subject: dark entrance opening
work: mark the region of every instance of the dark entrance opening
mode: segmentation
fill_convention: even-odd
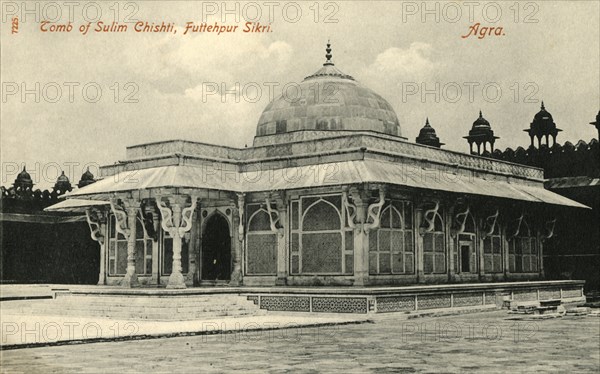
[[[461,272],[470,272],[470,258],[471,246],[469,245],[461,245]]]
[[[225,280],[230,280],[232,268],[231,263],[231,242],[229,225],[226,219],[218,214],[214,214],[207,222],[204,230],[204,234],[202,238],[202,264],[201,279],[214,281]]]

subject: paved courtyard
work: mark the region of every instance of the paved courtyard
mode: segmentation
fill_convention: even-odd
[[[319,372],[359,373],[444,372],[584,372],[597,373],[600,369],[600,317],[570,317],[535,321],[509,320],[505,310],[484,313],[400,320],[390,315],[357,325],[329,326],[284,330],[239,332],[230,334],[57,346],[1,351],[1,373],[66,373],[129,372],[133,373],[166,372],[228,372],[234,370],[275,373],[286,372],[314,373]]]

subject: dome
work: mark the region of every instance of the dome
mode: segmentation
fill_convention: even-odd
[[[86,172],[83,173],[78,183],[78,187],[81,188],[95,182],[94,176],[89,170],[89,168],[87,168]]]
[[[479,117],[474,121],[471,129],[468,136],[463,138],[476,141],[479,140],[490,141],[494,141],[491,139],[497,139],[499,138],[494,136],[494,132],[491,127],[490,123],[482,116],[481,110],[479,113]]]
[[[70,183],[70,181],[69,179],[65,174],[63,170],[61,174],[57,179],[57,183]]]
[[[482,116],[482,112],[480,110],[479,115],[479,116],[473,123],[471,130],[469,131],[469,135],[487,135],[491,132],[494,133],[492,132],[490,123]]]
[[[30,175],[26,170],[26,169],[25,165],[23,169],[17,176],[15,183],[19,182],[22,183],[31,183],[33,182]]]
[[[490,146],[490,152],[493,152],[494,148],[494,143],[499,137],[495,136],[490,124],[483,116],[480,110],[479,116],[473,123],[472,127],[468,135],[464,137],[468,142],[471,148],[471,154],[474,154],[473,144],[477,145],[477,150],[476,154],[481,155],[481,152],[485,153],[487,150],[487,146],[489,142]],[[483,145],[483,149],[481,149],[481,145]]]
[[[32,188],[34,184],[32,179],[29,173],[26,171],[26,167],[24,166],[23,170],[18,174],[13,184],[16,188],[26,189],[30,189]]]
[[[71,191],[72,189],[69,178],[65,175],[64,171],[62,171],[61,175],[58,177],[54,187],[54,190],[58,192],[63,193],[67,191]]]
[[[534,117],[534,121],[538,120],[549,121],[553,121],[552,115],[548,112],[546,110],[543,101],[542,101],[541,105],[541,109]]]
[[[288,89],[266,106],[260,118],[257,126],[256,137],[306,130],[329,131],[368,131],[397,136],[401,136],[399,121],[391,105],[378,94],[354,80],[354,78],[335,67],[331,59],[331,46],[327,43],[327,60],[319,70],[306,78],[298,85],[288,85]]]
[[[540,137],[548,135],[556,136],[557,133],[562,130],[557,128],[556,124],[554,123],[552,115],[547,111],[542,100],[540,111],[536,113],[533,120],[530,125],[530,128],[523,130],[530,134],[530,136]]]
[[[431,146],[439,148],[444,144],[440,142],[438,137],[434,128],[430,126],[428,118],[427,117],[425,126],[420,130],[419,135],[416,139],[416,142],[420,144]]]

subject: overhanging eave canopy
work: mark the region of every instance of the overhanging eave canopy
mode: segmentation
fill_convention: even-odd
[[[48,212],[56,211],[69,212],[80,213],[84,213],[86,209],[94,207],[103,207],[108,205],[109,203],[105,201],[101,201],[85,199],[70,198],[48,207],[43,210]]]
[[[586,206],[545,189],[542,184],[536,185],[519,181],[511,182],[493,177],[476,177],[459,172],[450,172],[433,168],[425,168],[396,162],[368,159],[274,169],[260,170],[251,168],[247,171],[240,171],[233,169],[221,170],[209,169],[205,167],[188,165],[164,166],[124,172],[111,176],[68,194],[67,198],[99,199],[106,198],[107,194],[164,188],[184,188],[214,190],[249,193],[266,191],[289,190],[316,187],[359,184],[360,183],[378,183],[465,194],[502,198],[537,203],[541,203],[582,208]]]

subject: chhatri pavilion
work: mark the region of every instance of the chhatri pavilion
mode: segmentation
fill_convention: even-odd
[[[207,285],[254,286],[401,286],[423,284],[529,281],[544,279],[543,254],[545,239],[552,236],[556,219],[564,209],[586,207],[543,188],[544,176],[540,169],[444,149],[428,121],[414,144],[403,137],[396,113],[386,100],[334,66],[329,45],[324,66],[298,84],[302,92],[294,98],[280,96],[267,105],[258,122],[253,146],[241,149],[183,140],[164,141],[127,147],[126,160],[101,168],[100,180],[66,194],[67,199],[49,210],[85,211],[94,238],[100,245],[99,284],[131,287],[142,285],[178,288]],[[496,140],[489,124],[480,113],[467,139],[480,150]]]

